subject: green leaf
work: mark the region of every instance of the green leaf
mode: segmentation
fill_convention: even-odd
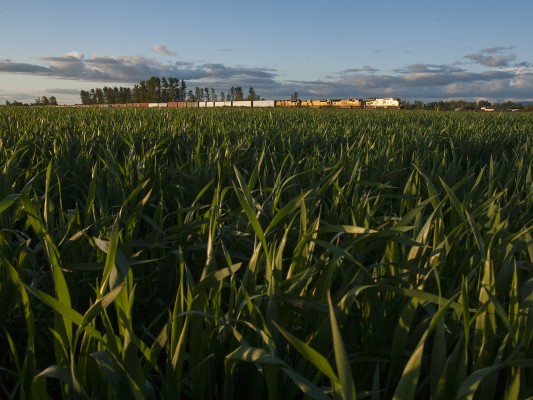
[[[328,377],[333,384],[339,384],[340,382],[333,369],[326,358],[310,346],[290,333],[280,326],[277,322],[273,321],[275,326],[292,346],[303,356],[321,372],[327,377]]]
[[[2,213],[10,207],[19,199],[20,195],[21,194],[10,194],[5,197],[4,197],[0,203],[0,214]]]
[[[348,357],[345,349],[343,340],[337,321],[335,314],[335,310],[332,303],[330,294],[328,290],[328,299],[330,320],[332,335],[334,352],[338,374],[342,392],[342,396],[345,400],[349,399],[356,400],[356,393]]]
[[[268,352],[261,348],[258,348],[247,345],[241,345],[231,353],[225,357],[228,359],[231,359],[243,361],[263,364],[278,365],[284,365],[284,362],[274,355]]]
[[[292,369],[285,367],[281,367],[282,371],[291,378],[296,385],[308,396],[313,399],[318,400],[330,400],[330,397],[326,395],[323,391],[310,381],[301,375],[296,372]]]

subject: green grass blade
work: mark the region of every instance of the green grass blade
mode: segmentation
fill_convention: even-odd
[[[337,321],[335,314],[335,309],[333,306],[330,295],[328,292],[328,300],[330,320],[333,344],[335,358],[342,394],[343,399],[356,399],[356,392],[351,369],[347,353],[346,352],[343,340]]]

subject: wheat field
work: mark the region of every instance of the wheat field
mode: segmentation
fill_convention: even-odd
[[[231,399],[235,398],[278,399],[523,399],[533,397],[533,115],[528,113],[496,114],[353,110],[134,109],[0,108],[0,397],[8,399]]]

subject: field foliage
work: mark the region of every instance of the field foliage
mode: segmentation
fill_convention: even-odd
[[[201,110],[0,108],[0,398],[130,399],[301,398],[438,399],[518,399],[533,396],[533,116],[526,114],[496,114],[345,110],[278,110],[205,109]]]

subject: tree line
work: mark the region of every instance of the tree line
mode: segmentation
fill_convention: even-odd
[[[187,90],[187,86],[185,81],[174,77],[161,77],[153,76],[148,79],[141,81],[132,87],[111,87],[95,88],[88,90],[80,90],[81,105],[102,104],[138,103],[149,102],[153,103],[179,101],[220,101],[259,100],[260,96],[256,94],[254,88],[250,87],[246,98],[245,98],[242,87],[231,87],[229,91],[217,93],[214,88],[206,88],[197,87]]]
[[[510,101],[499,103],[495,103],[485,100],[473,101],[471,102],[463,100],[455,100],[439,101],[424,103],[418,99],[412,102],[406,101],[402,101],[402,109],[421,110],[435,110],[439,111],[460,110],[480,110],[488,108],[493,108],[500,111],[511,110],[531,111],[532,107],[529,105],[524,106],[523,104],[517,103]]]
[[[260,100],[261,98],[256,92],[254,88],[250,86],[247,96],[245,97],[242,86],[233,87],[233,85],[225,94],[222,90],[219,95],[214,88],[203,88],[196,87],[194,91],[189,91],[187,99],[189,101],[232,101],[255,100]]]
[[[43,96],[41,97],[37,97],[34,102],[29,104],[20,102],[16,100],[12,102],[6,100],[5,106],[57,106],[58,104],[55,96],[47,97],[48,96]]]
[[[153,76],[146,80],[142,80],[137,84],[132,87],[111,87],[95,88],[88,90],[80,90],[81,103],[84,105],[97,104],[135,103],[146,102],[154,102],[185,101],[187,94],[185,81],[174,77],[161,77]]]

